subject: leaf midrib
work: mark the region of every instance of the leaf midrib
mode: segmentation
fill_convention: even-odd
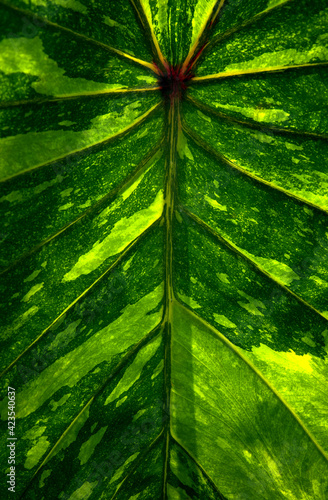
[[[167,140],[168,146],[165,166],[166,170],[165,180],[164,199],[165,206],[164,210],[165,230],[165,240],[164,263],[165,269],[164,302],[164,319],[166,332],[165,343],[164,366],[165,400],[164,412],[169,416],[165,424],[165,440],[166,438],[163,480],[163,499],[167,499],[167,480],[169,464],[169,450],[170,438],[171,416],[171,374],[172,352],[172,309],[174,297],[173,284],[173,220],[175,207],[176,191],[176,168],[177,146],[180,122],[179,98],[171,98],[171,101],[167,105]]]

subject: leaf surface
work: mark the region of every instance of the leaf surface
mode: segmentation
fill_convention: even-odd
[[[118,499],[325,500],[328,495],[327,304],[328,268],[327,135],[327,7],[325,1],[171,0],[121,0],[114,2],[19,0],[1,3],[0,76],[0,179],[1,343],[2,488],[7,495],[8,451],[8,386],[16,388],[16,498],[75,500]]]

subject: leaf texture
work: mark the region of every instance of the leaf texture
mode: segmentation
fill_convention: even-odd
[[[323,0],[120,0],[113,2],[74,0],[0,1],[0,206],[2,225],[0,237],[1,293],[1,486],[4,498],[8,498],[8,386],[15,388],[16,497],[21,499],[116,500],[325,500],[328,496],[328,400],[327,396],[328,284],[327,112],[327,3]]]

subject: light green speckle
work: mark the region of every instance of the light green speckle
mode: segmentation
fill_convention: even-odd
[[[215,313],[213,315],[216,322],[219,324],[228,328],[237,328],[237,325],[230,321],[227,317],[223,315],[219,315]]]
[[[27,452],[27,456],[26,460],[24,464],[24,468],[28,469],[32,469],[39,461],[49,447],[51,443],[47,440],[47,436],[41,436],[41,437],[35,445]]]
[[[92,425],[91,429],[91,433],[93,433],[98,424],[98,422],[96,422]]]
[[[74,203],[72,202],[70,202],[66,204],[59,207],[58,210],[60,211],[64,211],[72,207],[73,205],[74,207]]]
[[[137,76],[137,79],[148,84],[151,84],[156,85],[157,83],[157,79],[151,76],[146,76],[146,75],[144,76]]]
[[[303,208],[304,212],[312,217],[313,217],[314,214],[312,209],[309,208],[305,206],[303,206]]]
[[[183,220],[180,214],[176,209],[175,212],[175,216],[178,222],[181,224]]]
[[[164,368],[164,359],[162,359],[157,366],[154,371],[151,377],[152,380],[156,378],[162,371]]]
[[[252,297],[244,292],[240,290],[237,290],[238,294],[248,300],[248,303],[243,302],[239,301],[237,303],[242,307],[249,312],[254,315],[261,316],[263,316],[263,314],[258,308],[266,309],[266,306],[259,300]]]
[[[223,273],[217,273],[217,275],[219,279],[222,283],[229,284],[230,284],[230,282],[227,274]]]
[[[303,150],[303,146],[299,146],[288,142],[286,140],[284,143],[286,148],[289,150],[295,151],[296,150]]]
[[[92,199],[89,199],[83,204],[78,205],[78,208],[82,209],[87,208],[90,206],[91,206],[92,201],[90,200]]]
[[[13,191],[7,195],[2,196],[0,199],[0,203],[7,201],[10,203],[13,203],[22,201],[22,193],[19,191]]]
[[[227,211],[227,207],[220,204],[215,200],[211,199],[209,196],[205,195],[204,198],[207,202],[208,203],[215,209],[217,209],[221,211]]]
[[[99,444],[103,437],[108,427],[109,426],[106,426],[101,428],[98,432],[91,436],[86,442],[82,444],[78,457],[80,461],[80,465],[84,465],[87,462],[94,452],[97,445]]]
[[[64,198],[65,197],[66,197],[70,196],[72,191],[73,191],[73,188],[69,188],[67,189],[66,189],[60,192],[60,196]]]
[[[133,261],[134,257],[134,254],[132,257],[125,262],[123,266],[122,266],[124,271],[126,272],[130,267]]]
[[[117,401],[115,406],[118,407],[122,405],[127,399],[127,396],[124,396],[124,397],[120,399]]]
[[[301,340],[305,343],[311,347],[316,347],[316,343],[308,336],[303,336]]]
[[[41,489],[44,486],[45,482],[46,479],[50,476],[52,471],[51,469],[48,469],[43,471],[40,479],[39,486]]]
[[[32,287],[29,291],[21,300],[21,302],[28,302],[31,298],[34,295],[43,288],[44,282],[37,284]]]
[[[35,270],[33,273],[26,278],[24,279],[24,283],[27,282],[33,281],[39,274],[42,270]]]
[[[141,417],[146,411],[146,409],[142,409],[138,411],[134,416],[132,421],[134,422],[135,421]]]
[[[77,122],[73,122],[68,120],[63,120],[65,121],[62,121],[58,123],[60,126],[64,126],[67,127],[72,125],[76,123]]]
[[[185,157],[193,161],[194,161],[194,158],[189,148],[188,143],[187,137],[183,133],[181,130],[178,135],[178,138],[177,151],[180,159],[183,159]]]
[[[128,465],[133,461],[134,461],[139,454],[139,451],[128,458],[125,462],[116,472],[111,479],[109,484],[110,484],[116,481],[121,477],[125,470]]]
[[[69,398],[72,395],[70,394],[65,394],[58,402],[54,401],[55,400],[50,401],[49,405],[51,406],[51,410],[54,411],[56,411],[58,407],[59,407],[66,403],[66,402]]]
[[[181,300],[192,308],[194,309],[201,308],[201,306],[191,297],[189,297],[185,295],[178,292],[178,296]]]
[[[28,430],[23,437],[23,439],[34,440],[35,440],[41,436],[45,431],[46,430],[46,426],[35,425],[35,426]]]
[[[135,36],[132,31],[131,31],[125,26],[119,23],[112,19],[108,16],[103,16],[103,21],[107,26],[112,27],[118,28],[120,30],[124,33],[124,32],[128,34],[133,38],[135,38]]]
[[[87,481],[71,495],[68,500],[87,500],[91,495],[93,490],[98,483],[98,481],[92,482],[94,483],[90,483]]]

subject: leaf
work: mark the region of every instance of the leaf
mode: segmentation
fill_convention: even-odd
[[[1,166],[1,343],[2,489],[25,499],[120,499],[324,500],[328,497],[327,304],[328,271],[327,122],[328,5],[322,0],[174,0],[121,0],[110,2],[75,0],[1,0],[0,78]]]

